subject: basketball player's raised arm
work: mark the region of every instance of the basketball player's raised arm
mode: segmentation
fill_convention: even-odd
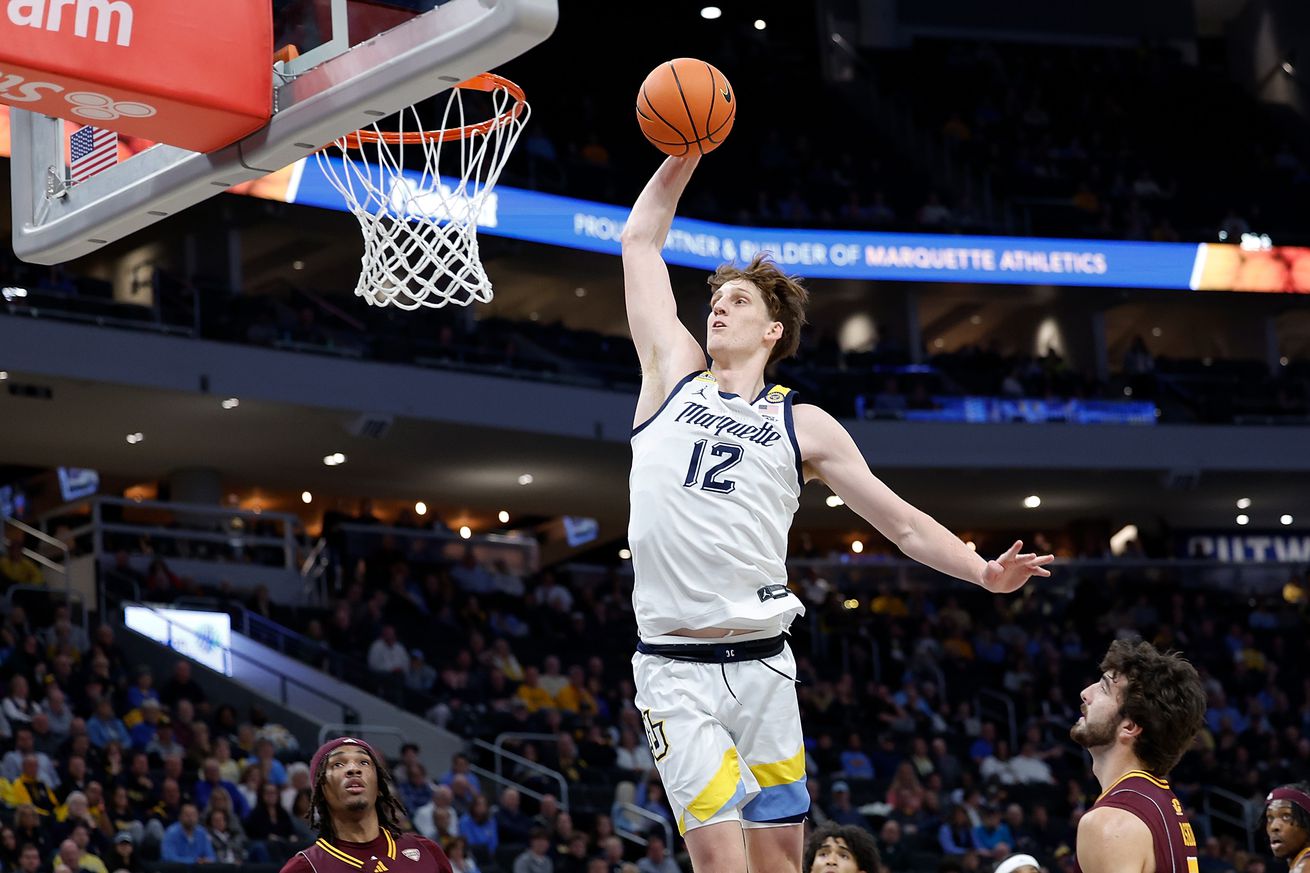
[[[642,418],[643,407],[654,401],[653,413],[677,381],[688,373],[705,367],[706,362],[702,348],[679,320],[667,267],[662,259],[662,250],[681,196],[699,160],[699,156],[684,158],[667,157],[636,199],[621,237],[627,314],[631,333],[642,368],[643,383],[637,417]]]
[[[985,560],[939,523],[901,498],[873,474],[849,433],[831,415],[815,406],[803,404],[794,407],[794,422],[806,479],[819,478],[853,510],[889,539],[907,556],[943,573],[981,586],[992,592],[1007,593],[1018,589],[1033,575],[1050,576],[1043,566],[1054,560],[1051,555],[1019,554],[1022,543],[1018,541],[1004,554],[994,561]]]
[[[1126,810],[1109,807],[1100,807],[1089,811],[1079,820],[1076,841],[1076,854],[1078,865],[1084,873],[1145,873],[1147,861],[1154,858],[1154,849],[1150,830],[1139,818]]]

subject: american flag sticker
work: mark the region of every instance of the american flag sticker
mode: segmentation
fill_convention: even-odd
[[[73,182],[79,182],[114,165],[118,158],[118,136],[116,132],[91,126],[82,126],[70,136],[70,175]]]

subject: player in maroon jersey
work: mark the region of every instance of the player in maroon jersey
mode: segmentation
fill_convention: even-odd
[[[1310,784],[1303,782],[1284,785],[1274,789],[1267,798],[1265,814],[1266,832],[1270,841],[1271,850],[1278,859],[1286,861],[1289,873],[1310,873]]]
[[[1075,868],[1083,873],[1199,873],[1195,833],[1165,778],[1192,743],[1203,722],[1206,704],[1204,692],[1195,668],[1175,652],[1163,653],[1145,641],[1115,640],[1101,663],[1102,676],[1081,692],[1082,716],[1069,732],[1072,739],[1090,751],[1093,771],[1103,792],[1078,823]]]
[[[312,846],[296,854],[282,869],[282,873],[452,873],[451,865],[440,847],[424,837],[401,832],[398,823],[405,813],[396,795],[385,762],[361,739],[345,737],[325,742],[313,756],[310,769],[313,785],[311,806],[306,818],[320,836]]]

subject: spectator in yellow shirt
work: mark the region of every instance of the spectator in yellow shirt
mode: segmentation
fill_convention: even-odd
[[[556,695],[555,702],[559,709],[571,713],[586,715],[594,715],[597,711],[597,705],[595,699],[585,686],[585,678],[581,666],[576,665],[569,667],[567,682]]]
[[[523,682],[517,690],[517,697],[523,700],[528,709],[532,713],[555,706],[555,701],[547,691],[540,686],[540,674],[538,668],[534,666],[525,667]]]
[[[7,588],[14,585],[44,585],[44,577],[38,565],[22,553],[23,546],[21,538],[12,538],[7,541],[5,553],[0,556],[0,587]]]

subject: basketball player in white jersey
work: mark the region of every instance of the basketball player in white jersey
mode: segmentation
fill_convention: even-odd
[[[1019,542],[994,562],[982,559],[945,528],[898,497],[872,474],[848,432],[831,416],[812,405],[794,405],[791,390],[764,382],[765,366],[795,352],[804,318],[805,289],[767,260],[757,259],[745,270],[725,265],[714,274],[706,351],[680,323],[662,249],[680,198],[699,158],[667,158],[635,203],[622,237],[626,303],[630,327],[644,377],[633,421],[630,536],[635,575],[634,601],[640,644],[633,660],[637,697],[654,757],[697,873],[798,873],[802,858],[804,817],[809,810],[793,657],[783,635],[804,607],[786,586],[786,540],[804,480],[819,479],[912,559],[995,592],[1013,592],[1034,575],[1045,576],[1052,557],[1019,553]]]

